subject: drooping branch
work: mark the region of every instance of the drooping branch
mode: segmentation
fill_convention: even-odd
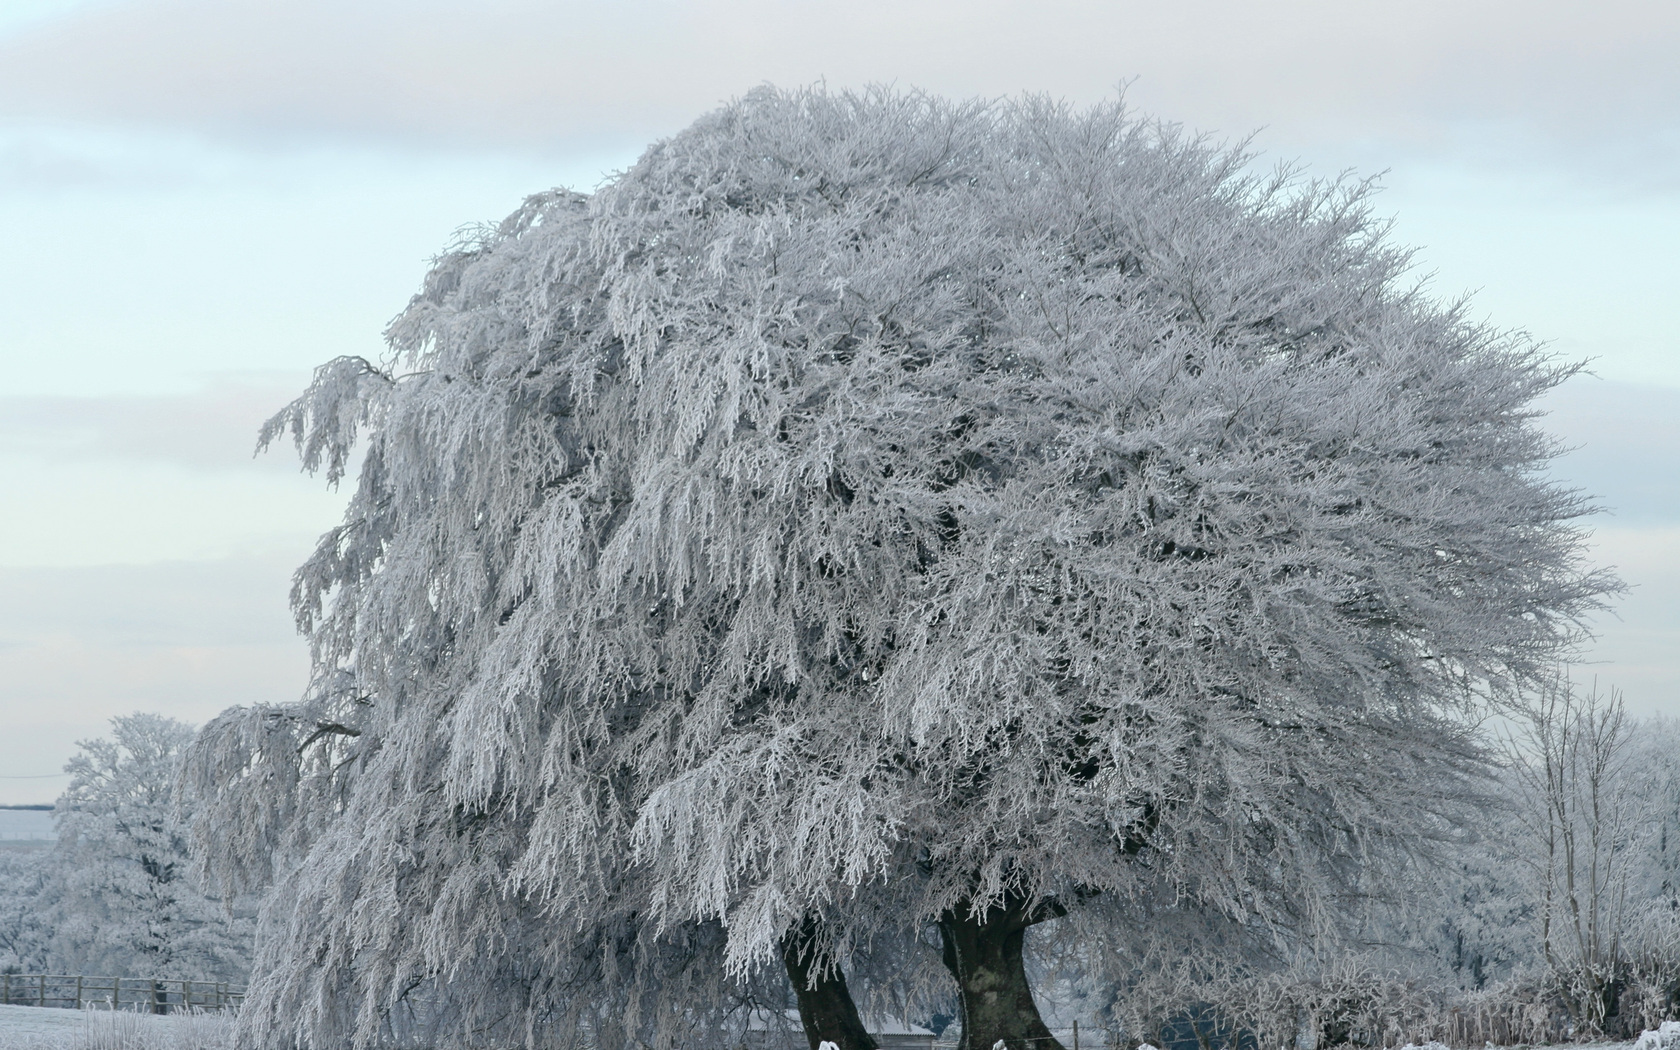
[[[328,735],[336,735],[354,738],[361,736],[361,730],[335,722],[327,721],[319,721],[308,736],[299,744],[297,750],[301,754],[317,741]]]

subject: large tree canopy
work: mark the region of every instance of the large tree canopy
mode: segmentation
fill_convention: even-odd
[[[1093,938],[1175,897],[1248,921],[1292,921],[1385,841],[1438,832],[1477,753],[1464,715],[1521,687],[1562,656],[1610,581],[1582,568],[1579,497],[1540,475],[1555,446],[1533,425],[1535,398],[1570,374],[1526,338],[1494,331],[1404,282],[1408,254],[1385,243],[1362,184],[1252,175],[1248,157],[1105,106],[1083,113],[1041,101],[957,105],[914,94],[762,90],[697,122],[593,194],[547,193],[442,257],[390,332],[390,361],[336,360],[265,435],[294,434],[309,468],[345,475],[359,435],[366,449],[349,512],[296,577],[295,609],[314,646],[315,684],[297,708],[229,713],[201,739],[196,773],[209,824],[240,835],[223,877],[278,878],[249,1012],[285,1040],[348,1031],[336,992],[356,988],[362,1040],[389,1029],[394,1003],[458,999],[454,1035],[467,1039],[513,1017],[559,1043],[580,1023],[596,1038],[667,1037],[748,993],[781,957],[815,988],[869,943],[911,953],[920,931],[937,926],[973,1046],[1043,1037],[1018,968],[1023,929],[1059,915]]]

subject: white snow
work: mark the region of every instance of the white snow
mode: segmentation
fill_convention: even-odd
[[[0,1005],[0,1050],[72,1050],[83,1044],[81,1037],[83,1022],[81,1011],[11,1005]]]
[[[44,810],[0,809],[0,841],[15,842],[36,842],[47,845],[56,839],[56,831],[51,812]]]
[[[75,1010],[14,1005],[0,1005],[0,1037],[67,1035],[81,1029],[84,1023],[82,1011]]]
[[[129,1011],[81,1010],[0,1004],[0,1050],[226,1050],[231,1045],[232,1025],[229,1016],[210,1014],[174,1014],[157,1016]]]

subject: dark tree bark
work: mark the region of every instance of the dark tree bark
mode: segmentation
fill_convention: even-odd
[[[1060,915],[1062,910],[1048,904],[1029,911],[1025,901],[1012,897],[980,916],[967,907],[946,912],[939,922],[945,964],[958,985],[963,1037],[957,1050],[992,1050],[1000,1040],[1008,1050],[1064,1050],[1041,1019],[1026,977],[1023,954],[1025,931],[1032,925]]]
[[[833,1042],[840,1050],[877,1050],[878,1045],[863,1025],[840,967],[822,959],[819,953],[816,922],[808,919],[801,928],[787,935],[782,942],[782,954],[787,973],[795,991],[802,1024],[811,1050],[816,1050],[823,1041]]]

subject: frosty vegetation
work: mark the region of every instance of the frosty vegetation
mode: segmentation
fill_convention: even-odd
[[[965,1048],[1051,1046],[1027,973],[1109,993],[1111,1013],[1145,1024],[1161,979],[1258,1018],[1315,979],[1380,927],[1427,955],[1443,931],[1399,906],[1422,873],[1461,864],[1463,885],[1538,875],[1477,854],[1477,828],[1505,791],[1485,718],[1510,726],[1524,763],[1555,745],[1521,722],[1616,582],[1584,564],[1580,496],[1542,474],[1558,447],[1536,424],[1535,400],[1573,373],[1524,336],[1492,329],[1415,287],[1359,182],[1254,174],[1249,156],[1105,106],[1079,112],[1041,100],[969,105],[883,90],[858,95],[759,90],[662,143],[592,196],[555,190],[447,251],[389,332],[390,358],[332,360],[262,440],[294,439],[308,469],[357,484],[345,517],[296,575],[292,606],[313,650],[314,679],[299,704],[229,710],[197,739],[186,779],[204,876],[227,893],[269,886],[241,1039],[248,1046],[319,1048],[417,1038],[444,1045],[719,1046],[734,1042],[750,1010],[798,1004],[810,1045],[872,1046],[854,1004],[916,1017],[955,1007]],[[1587,960],[1557,934],[1559,968]]]
[[[7,856],[0,877],[0,971],[197,980],[242,981],[249,962],[251,923],[248,906],[241,916],[205,894],[190,874],[187,819],[176,808],[171,794],[183,751],[194,735],[193,726],[162,716],[140,713],[112,719],[111,737],[84,741],[65,768],[73,776],[54,808],[59,840],[44,854]]]
[[[1495,793],[1484,813],[1464,825],[1465,838],[1438,852],[1430,864],[1402,871],[1406,880],[1344,914],[1345,932],[1334,941],[1299,945],[1264,964],[1205,955],[1170,957],[1117,993],[1099,987],[1098,996],[1113,996],[1115,1019],[1136,1033],[1173,1033],[1193,1040],[1187,1004],[1214,1003],[1227,1035],[1239,1021],[1265,1045],[1293,1042],[1302,1047],[1444,1040],[1455,1047],[1632,1037],[1680,1014],[1680,725],[1662,720],[1631,721],[1614,694],[1548,688],[1505,725]]]

